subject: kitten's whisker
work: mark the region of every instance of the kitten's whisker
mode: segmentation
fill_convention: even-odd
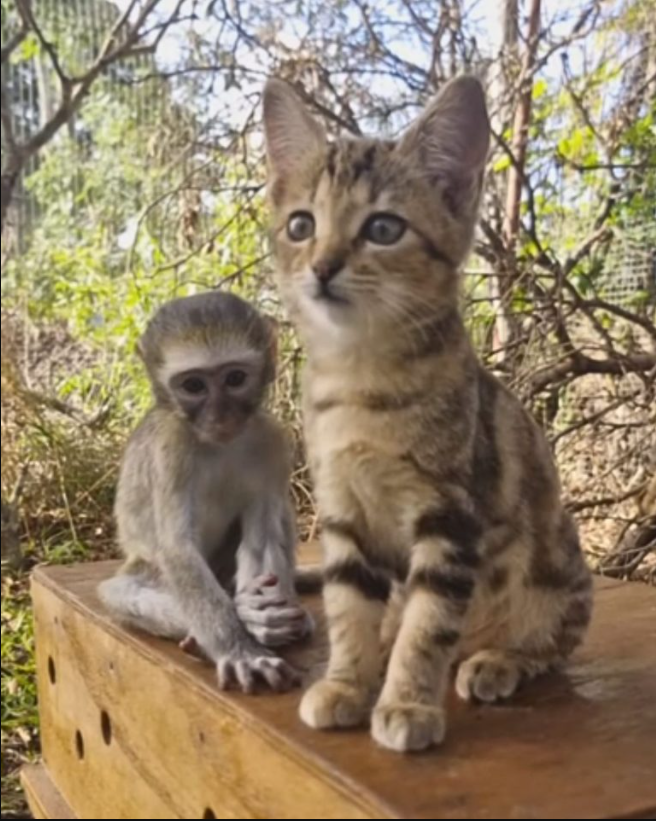
[[[390,313],[394,319],[400,320],[398,324],[399,329],[405,338],[410,344],[414,348],[416,344],[416,335],[411,332],[413,329],[424,335],[424,328],[418,321],[414,313],[403,304],[402,300],[396,300],[390,299],[388,295],[379,294],[379,298],[384,307],[388,308]]]

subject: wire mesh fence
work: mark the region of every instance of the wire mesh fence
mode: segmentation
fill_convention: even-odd
[[[81,74],[86,66],[92,64],[121,13],[119,5],[109,0],[32,0],[32,8],[47,41],[55,45],[64,71],[73,78]],[[60,101],[60,87],[52,64],[34,36],[30,35],[2,66],[2,84],[4,94],[9,101],[10,117],[15,141],[25,143],[54,116]],[[135,123],[155,127],[162,114],[166,101],[166,79],[157,79],[153,54],[145,54],[113,65],[104,71],[102,81],[110,86],[113,99],[127,106]],[[37,224],[39,209],[37,199],[30,191],[29,177],[39,168],[40,157],[36,154],[28,160],[14,192],[7,230],[3,242],[5,253],[14,249],[19,252],[25,249],[32,229]],[[69,140],[82,149],[90,137],[84,121],[84,106],[67,124],[56,139]],[[16,32],[19,18],[3,0],[1,27],[3,47]],[[146,84],[135,82],[138,77],[149,73],[151,80]],[[2,127],[2,154],[4,167],[6,130]],[[144,142],[143,151],[145,162],[147,146]]]

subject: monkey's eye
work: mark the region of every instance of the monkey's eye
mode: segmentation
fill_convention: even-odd
[[[238,369],[233,369],[226,375],[224,384],[230,388],[237,388],[242,386],[245,382],[247,378],[247,374],[244,370]]]
[[[362,236],[367,240],[378,245],[390,246],[398,242],[404,234],[408,225],[402,218],[392,214],[379,213],[371,216],[365,223],[362,229]]]
[[[287,225],[287,233],[289,238],[295,242],[300,242],[310,238],[315,234],[315,220],[311,213],[304,211],[296,211],[290,216]]]
[[[187,393],[191,395],[197,396],[205,392],[207,388],[205,381],[200,377],[196,376],[189,376],[181,384],[182,389]]]

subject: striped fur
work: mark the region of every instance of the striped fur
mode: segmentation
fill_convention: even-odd
[[[479,86],[467,77],[448,86],[398,144],[368,139],[339,139],[330,145],[290,90],[278,82],[267,86],[265,106],[274,242],[281,292],[306,346],[308,358],[304,385],[305,433],[322,520],[327,573],[324,589],[332,652],[326,676],[304,695],[301,717],[313,727],[348,726],[371,718],[374,738],[389,749],[418,750],[442,741],[445,724],[443,702],[452,663],[464,656],[456,682],[460,696],[491,701],[511,695],[522,678],[534,676],[565,660],[582,638],[591,614],[591,585],[573,523],[562,507],[558,477],[545,438],[514,396],[478,363],[458,313],[458,268],[467,254],[475,225],[488,139],[485,106]],[[398,242],[382,247],[366,239],[363,228],[375,213],[400,215],[408,226]],[[315,233],[301,242],[287,236],[287,219],[298,210],[312,215]],[[324,260],[331,260],[333,277],[319,288],[314,271],[326,271]],[[384,654],[380,631],[395,637],[388,661]]]

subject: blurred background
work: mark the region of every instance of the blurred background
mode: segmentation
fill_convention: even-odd
[[[656,582],[656,17],[652,0],[270,0],[266,3],[231,0],[2,0],[2,791],[2,818],[27,817],[14,773],[38,748],[27,575],[36,561],[60,562],[113,556],[112,498],[122,442],[149,403],[147,384],[134,354],[135,343],[151,312],[167,298],[215,287],[232,288],[282,320],[281,362],[271,404],[296,434],[296,462],[293,490],[304,539],[317,535],[311,487],[300,438],[299,376],[304,354],[278,307],[267,237],[260,97],[267,75],[287,79],[332,133],[398,135],[447,78],[465,71],[478,75],[486,85],[494,134],[485,202],[475,248],[463,275],[463,309],[482,359],[515,389],[546,430],[557,456],[569,508],[576,514],[592,567],[611,576]]]

